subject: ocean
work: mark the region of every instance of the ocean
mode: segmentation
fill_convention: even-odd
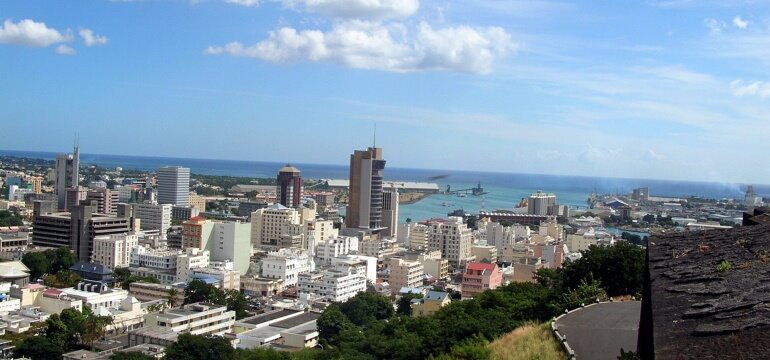
[[[432,195],[414,204],[402,205],[399,210],[399,220],[403,223],[408,217],[416,221],[437,217],[444,217],[449,212],[461,208],[470,213],[476,213],[480,210],[512,209],[522,199],[538,189],[556,194],[558,203],[575,207],[585,207],[590,192],[625,194],[638,187],[649,187],[652,196],[678,197],[696,196],[716,199],[729,198],[742,199],[747,184],[612,178],[484,172],[412,169],[387,166],[384,173],[386,180],[428,182],[436,182],[442,190],[449,186],[453,189],[471,188],[480,183],[487,195],[462,197],[440,194]],[[125,169],[133,169],[153,171],[163,166],[176,165],[191,168],[192,173],[210,175],[224,175],[248,177],[274,177],[285,163],[271,162],[199,159],[115,155],[83,154],[81,156],[81,165],[95,165],[107,168],[121,167]],[[294,163],[302,172],[302,176],[307,179],[346,179],[349,175],[349,166]],[[0,155],[48,159],[54,160],[57,153],[24,151],[0,150]],[[754,184],[754,192],[761,196],[770,196],[770,185]],[[438,180],[430,180],[437,176],[446,176]]]

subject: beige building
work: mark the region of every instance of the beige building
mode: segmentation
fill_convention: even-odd
[[[443,279],[449,276],[449,263],[447,259],[442,258],[440,250],[434,250],[421,254],[417,256],[417,261],[423,265],[425,273],[436,279]]]
[[[184,303],[184,287],[180,286],[138,282],[132,282],[130,286],[129,292],[137,299],[143,302],[161,300],[168,301],[171,294],[175,291],[174,306],[179,306]],[[180,283],[179,285],[184,285]]]
[[[255,276],[248,276],[246,277],[241,277],[241,289],[245,295],[254,296],[266,296],[275,295],[282,292],[284,289],[284,280],[280,278],[267,278]]]
[[[189,207],[194,208],[195,208],[200,212],[205,212],[206,210],[206,202],[205,198],[199,195],[198,195],[194,192],[190,192],[189,197]]]
[[[448,293],[445,292],[429,291],[422,299],[413,299],[411,304],[412,314],[413,317],[430,316],[432,315],[441,308],[451,303],[451,299]]]
[[[388,266],[388,282],[393,290],[397,291],[404,287],[414,288],[422,286],[423,284],[424,267],[419,261],[407,261],[401,258],[392,258],[387,262]]]
[[[94,237],[93,244],[93,249],[90,262],[103,265],[112,270],[118,267],[128,267],[130,264],[131,249],[138,245],[138,236],[134,234],[111,234],[113,235],[100,236]]]
[[[278,204],[274,204],[269,207],[255,211],[251,216],[251,222],[252,226],[251,239],[252,246],[256,247],[260,247],[267,250],[276,250],[280,248],[281,238],[285,236],[293,236],[302,234],[302,216],[298,210]]]
[[[450,217],[445,221],[434,221],[429,224],[428,243],[428,250],[438,250],[442,252],[442,257],[448,259],[450,266],[455,270],[464,268],[465,264],[474,260],[471,250],[472,242],[472,231],[463,222],[462,217]]]
[[[421,250],[427,248],[428,242],[428,234],[430,230],[430,227],[426,225],[418,223],[412,223],[408,226],[409,228],[408,245],[410,249]]]
[[[488,262],[495,263],[498,261],[497,249],[495,246],[483,245],[475,245],[471,247],[471,253],[477,261],[484,261],[485,258]]]

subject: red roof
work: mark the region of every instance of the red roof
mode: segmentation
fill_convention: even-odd
[[[492,271],[496,268],[496,264],[489,263],[475,262],[469,262],[467,266],[468,271],[469,270],[480,270],[478,271],[488,270]]]

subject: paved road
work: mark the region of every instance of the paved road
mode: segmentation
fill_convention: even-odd
[[[620,349],[636,351],[641,302],[635,301],[628,302],[603,303],[584,308],[561,317],[557,322],[559,332],[566,337],[569,344],[575,352],[576,359],[595,360],[615,360],[620,353]]]

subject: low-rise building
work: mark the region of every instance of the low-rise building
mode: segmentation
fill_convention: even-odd
[[[149,314],[145,317],[146,321],[146,326],[151,327],[155,326],[169,329],[177,333],[189,333],[195,335],[222,335],[231,330],[235,322],[235,312],[227,310],[226,306],[222,306],[206,303],[194,303],[186,305],[181,308],[176,308],[168,309],[156,314]]]
[[[432,315],[441,308],[451,303],[451,298],[449,294],[445,292],[432,291],[428,291],[424,297],[419,299],[412,299],[411,304],[412,316],[416,317]]]
[[[297,285],[298,278],[299,274],[315,270],[313,259],[309,257],[306,251],[298,249],[281,249],[278,251],[270,252],[266,258],[262,259],[262,278],[284,279],[284,287],[292,287]]]
[[[328,300],[334,302],[345,302],[360,292],[366,291],[367,280],[365,266],[356,266],[356,263],[337,262],[333,268],[329,268],[316,272],[299,274],[297,289],[298,294],[309,294],[322,296]]]
[[[387,262],[388,266],[388,281],[392,289],[399,289],[404,287],[413,288],[419,287],[423,285],[424,266],[420,262],[414,261],[408,261],[401,258],[392,258]]]
[[[502,285],[502,276],[497,265],[495,264],[475,262],[471,262],[466,266],[466,270],[463,275],[462,288],[462,298],[471,298],[484,291],[494,289]]]

